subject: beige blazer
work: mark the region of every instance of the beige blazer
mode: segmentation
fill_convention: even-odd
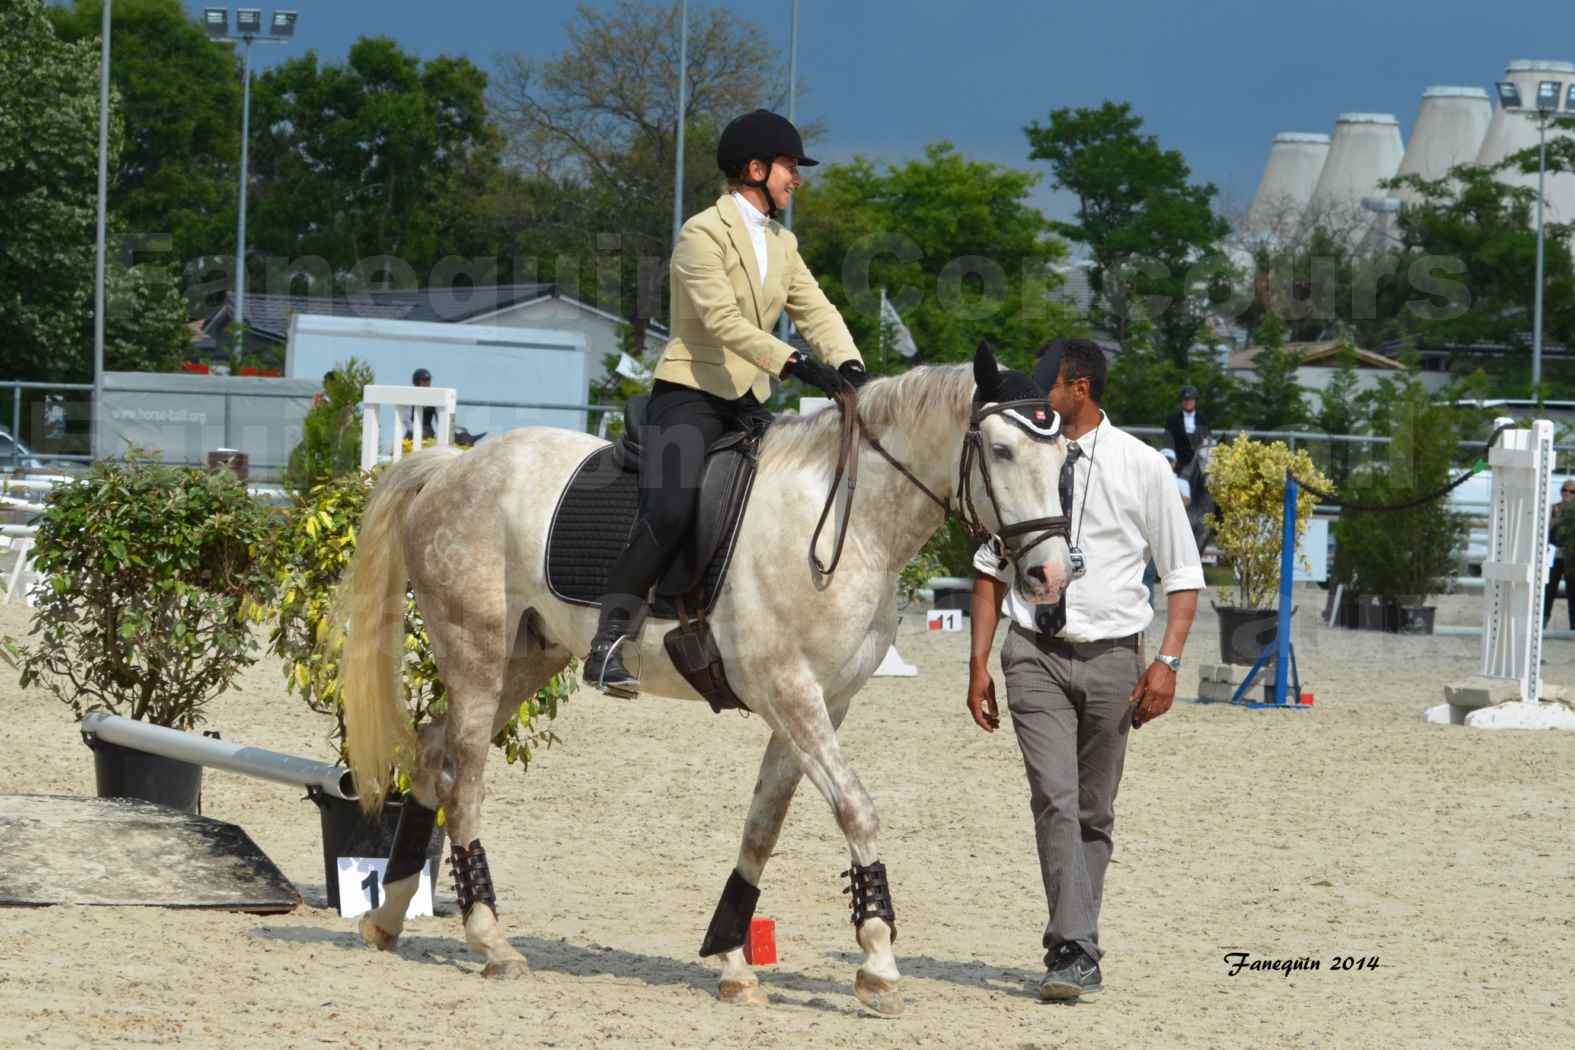
[[[775,221],[767,224],[767,280],[762,288],[753,244],[737,203],[726,194],[715,205],[691,217],[682,227],[671,263],[671,335],[654,377],[702,390],[722,398],[735,399],[752,390],[762,403],[770,396],[770,376],[779,376],[794,348],[771,334],[784,308],[817,356],[835,367],[848,360],[862,360],[843,318],[822,291],[799,254],[795,236]]]

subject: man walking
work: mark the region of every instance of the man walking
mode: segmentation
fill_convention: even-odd
[[[1104,351],[1088,340],[1063,340],[1035,372],[1059,417],[1069,452],[1060,480],[1062,512],[1070,518],[1073,545],[1086,557],[1086,577],[1074,580],[1055,606],[1030,606],[1011,585],[1013,568],[988,543],[975,558],[968,707],[977,725],[992,733],[1000,723],[988,662],[1004,596],[1011,625],[1001,653],[1009,709],[1026,768],[1038,852],[1050,916],[1043,938],[1047,971],[1039,987],[1042,999],[1071,1000],[1103,989],[1097,923],[1113,841],[1114,803],[1122,772],[1128,734],[1171,708],[1181,656],[1204,581],[1198,552],[1169,465],[1156,449],[1112,426],[1099,407],[1107,377]],[[1156,657],[1145,666],[1143,633],[1154,616],[1142,576],[1152,554],[1169,612]]]

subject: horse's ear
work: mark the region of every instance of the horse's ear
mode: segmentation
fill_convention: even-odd
[[[985,402],[998,400],[997,394],[1000,382],[999,375],[999,367],[992,349],[987,341],[981,340],[976,351],[974,363],[974,373],[976,385],[976,401]]]

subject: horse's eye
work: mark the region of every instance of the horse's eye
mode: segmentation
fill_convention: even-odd
[[[993,458],[998,461],[1011,461],[1013,457],[1010,448],[1002,444],[997,443],[992,445],[991,449]]]

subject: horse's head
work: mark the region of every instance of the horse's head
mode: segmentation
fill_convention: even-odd
[[[1033,604],[1056,603],[1071,577],[1068,508],[1061,508],[1057,481],[1067,453],[1056,413],[1051,409],[1044,393],[1027,374],[999,367],[989,345],[982,343],[975,356],[973,411],[968,441],[973,450],[964,476],[963,515],[989,531],[1016,568],[1016,586],[1025,600]]]

